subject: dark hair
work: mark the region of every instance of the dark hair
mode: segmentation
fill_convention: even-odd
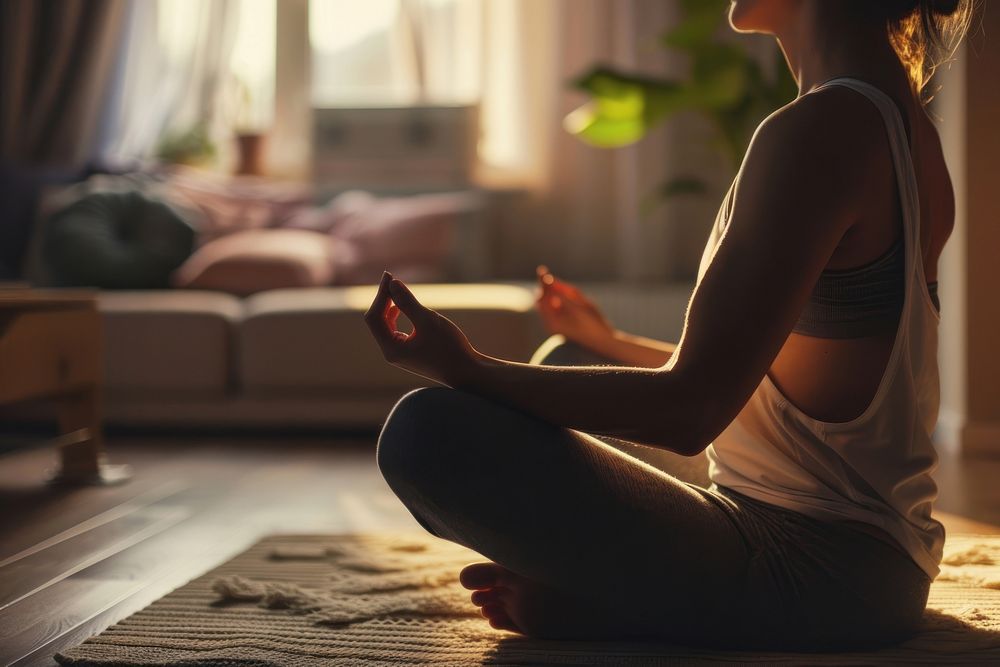
[[[975,8],[975,0],[885,0],[876,3],[885,9],[890,41],[906,70],[917,93],[927,102],[929,98],[926,88],[937,67],[950,59],[968,31]]]

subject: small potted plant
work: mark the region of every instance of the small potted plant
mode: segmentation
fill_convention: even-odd
[[[217,152],[215,144],[210,138],[207,126],[203,123],[197,123],[187,129],[167,134],[159,143],[156,150],[157,159],[167,163],[198,167],[206,167],[215,159]]]
[[[236,106],[235,119],[232,125],[236,141],[237,153],[235,173],[241,175],[263,175],[263,168],[265,144],[265,135],[253,97],[250,87],[242,79],[237,79],[238,99]]]

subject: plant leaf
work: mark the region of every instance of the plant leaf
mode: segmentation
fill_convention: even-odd
[[[596,67],[574,81],[575,86],[589,95],[590,101],[566,116],[564,125],[567,130],[592,145],[610,148],[624,146],[638,141],[666,118],[683,111],[694,111],[711,121],[716,131],[715,146],[725,155],[734,169],[738,167],[758,123],[770,112],[794,98],[798,89],[787,68],[780,49],[775,49],[774,78],[767,76],[759,63],[738,45],[717,41],[716,34],[726,15],[730,0],[678,0],[682,20],[660,38],[663,46],[682,51],[691,57],[691,74],[684,80],[663,79],[624,72],[608,67]],[[704,192],[704,185],[693,179],[675,179],[659,190],[661,196],[668,197]]]
[[[630,144],[642,138],[649,129],[669,114],[691,106],[695,98],[691,87],[667,80],[624,74],[607,67],[598,67],[576,80],[577,87],[589,93],[593,99],[567,116],[563,125],[569,132],[594,145],[602,147],[618,147]]]

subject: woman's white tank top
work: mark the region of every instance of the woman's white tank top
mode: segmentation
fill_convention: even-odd
[[[711,480],[717,485],[769,503],[825,520],[864,522],[888,532],[932,579],[938,573],[944,539],[944,527],[930,515],[938,491],[930,474],[938,462],[931,438],[937,419],[940,399],[937,355],[939,318],[926,287],[919,233],[920,215],[917,182],[905,129],[898,107],[884,92],[862,81],[843,78],[830,81],[819,88],[835,85],[851,88],[865,96],[879,109],[887,129],[902,210],[905,254],[905,298],[892,350],[874,398],[861,415],[847,422],[826,422],[814,419],[793,406],[767,374],[737,417],[708,448]],[[727,200],[712,231],[701,262],[699,281],[709,264],[726,223]]]

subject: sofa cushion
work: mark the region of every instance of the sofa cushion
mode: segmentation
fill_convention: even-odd
[[[222,395],[228,390],[233,375],[231,365],[234,331],[242,313],[242,301],[230,295],[211,292],[150,291],[102,292],[98,303],[104,319],[106,386],[109,392],[181,392],[193,395],[203,394]]]
[[[448,259],[454,252],[459,226],[463,219],[480,205],[478,198],[470,193],[441,193],[406,197],[381,199],[367,211],[345,218],[330,231],[333,236],[348,241],[353,252],[346,253],[338,267],[336,283],[342,285],[362,285],[378,282],[385,267],[401,277],[405,275],[404,269],[422,269],[429,273],[436,270],[440,280],[445,275]]]
[[[196,251],[172,276],[172,282],[176,287],[215,290],[244,295],[271,289],[329,285],[333,277],[337,242],[325,234],[300,229],[261,229],[241,231],[210,241]]]
[[[246,299],[244,321],[240,329],[239,368],[244,392],[253,393],[347,389],[361,393],[395,388],[402,389],[419,386],[428,382],[386,363],[362,319],[375,294],[374,286],[298,290],[276,290],[256,295]],[[512,360],[527,361],[542,337],[533,308],[534,296],[530,290],[508,285],[472,284],[412,285],[413,292],[427,306],[438,310],[457,323],[466,333],[476,348],[487,354]]]
[[[302,210],[284,222],[284,226],[328,233],[340,246],[334,280],[335,285],[364,285],[378,282],[384,269],[409,282],[438,282],[447,279],[463,229],[483,206],[482,196],[472,192],[451,192],[379,198],[362,191],[348,191],[337,196],[325,207]]]

